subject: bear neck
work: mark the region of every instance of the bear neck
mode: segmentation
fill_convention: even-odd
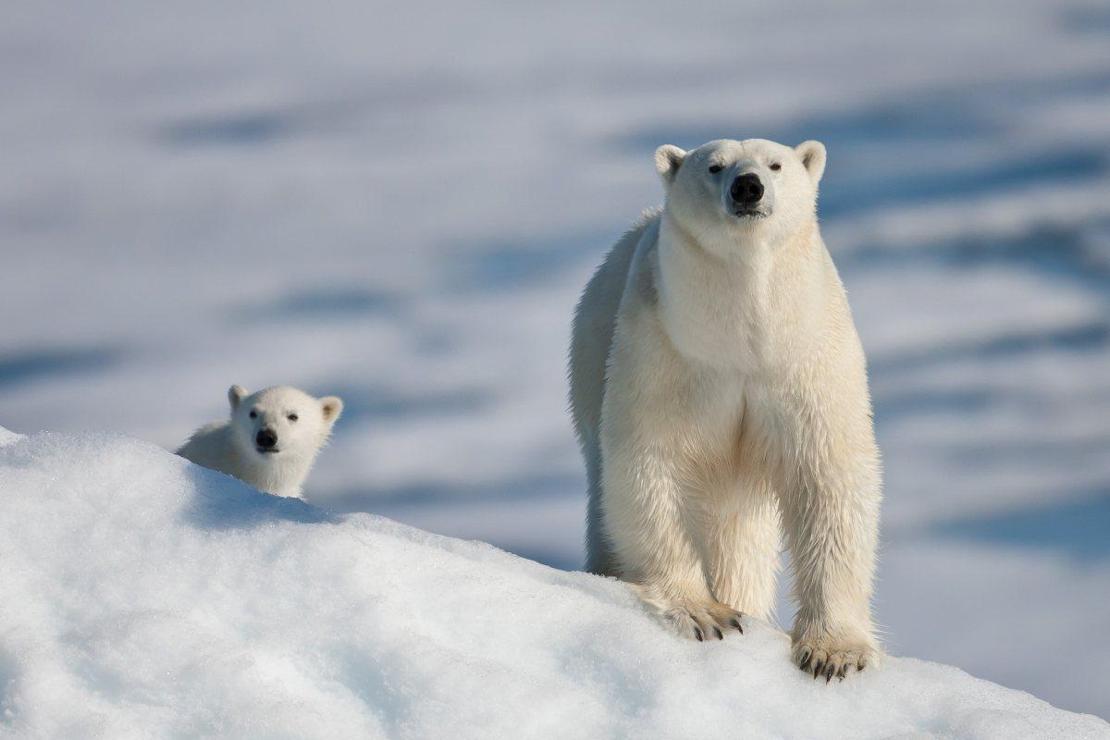
[[[791,354],[786,344],[796,342],[799,329],[811,326],[823,300],[820,253],[824,250],[815,219],[775,242],[759,238],[758,232],[750,239],[693,233],[678,223],[664,210],[659,231],[659,295],[661,323],[678,353],[703,365],[724,369],[756,372],[778,368]],[[705,239],[726,239],[708,246]]]
[[[288,497],[301,497],[303,483],[315,459],[316,453],[309,455],[288,455],[269,458],[261,458],[252,450],[245,450],[236,445],[236,449],[240,465],[245,473],[244,477],[255,483],[258,489],[276,495]]]

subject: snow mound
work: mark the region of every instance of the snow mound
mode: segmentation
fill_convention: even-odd
[[[787,639],[778,631],[758,623],[720,643],[697,643],[673,637],[647,616],[622,584],[584,574],[557,571],[477,543],[439,537],[371,515],[336,516],[298,501],[273,498],[144,443],[116,436],[43,434],[21,437],[0,429],[0,735],[52,736],[543,737],[884,737],[920,734],[977,738],[1110,737],[1110,726],[1095,717],[1067,713],[1025,694],[973,678],[954,668],[908,659],[887,659],[884,669],[828,685],[810,680],[787,663]]]

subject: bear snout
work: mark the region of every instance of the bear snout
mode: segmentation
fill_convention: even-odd
[[[257,433],[255,441],[260,451],[274,451],[277,441],[277,436],[274,431],[268,428],[264,428]]]
[[[754,173],[747,173],[738,176],[731,182],[729,193],[734,202],[740,205],[749,206],[756,205],[764,196],[764,187],[758,175]]]

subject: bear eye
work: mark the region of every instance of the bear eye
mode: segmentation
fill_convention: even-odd
[[[781,170],[781,164],[776,162],[770,165],[770,169],[774,171],[778,171]]]
[[[719,164],[714,164],[709,167],[709,172],[715,174],[721,172],[723,168],[723,166]]]
[[[249,417],[252,419],[257,418],[257,412],[253,410],[252,409],[249,413]]]
[[[292,422],[296,422],[299,418],[297,414],[295,413],[291,413],[287,415],[288,420]]]

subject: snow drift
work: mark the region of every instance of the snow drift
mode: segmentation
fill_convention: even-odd
[[[588,575],[557,571],[477,543],[440,537],[369,515],[336,516],[298,501],[273,498],[144,443],[114,436],[42,434],[21,437],[0,429],[0,733],[16,736],[162,736],[173,735],[431,737],[885,737],[913,733],[965,737],[1110,737],[1110,726],[1095,717],[1064,712],[1030,696],[970,677],[954,668],[908,659],[887,659],[884,669],[828,685],[811,680],[787,663],[787,638],[769,625],[750,624],[746,634],[706,645],[672,637],[645,614],[622,584]]]

